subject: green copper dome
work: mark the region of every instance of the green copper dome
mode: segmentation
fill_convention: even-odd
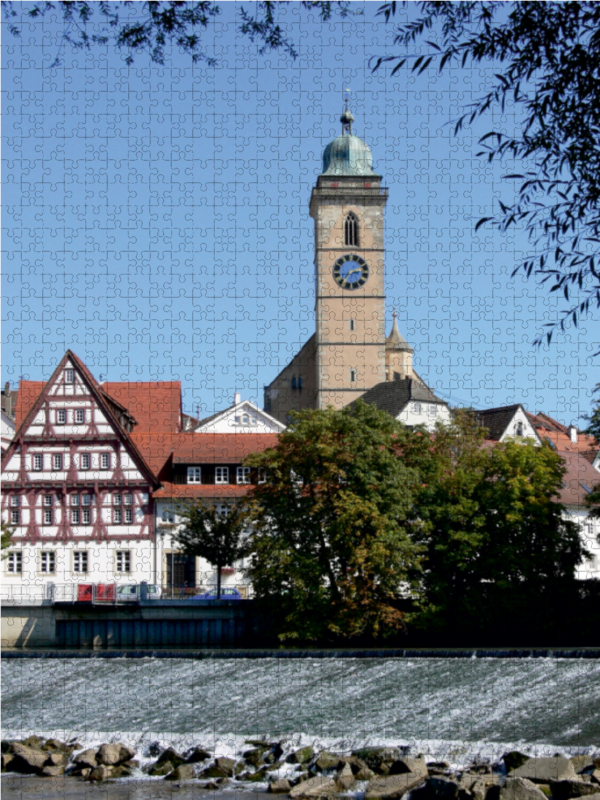
[[[352,123],[354,119],[350,111],[346,108],[340,119],[342,126],[343,133],[327,145],[323,154],[323,168],[322,175],[329,176],[375,176],[372,167],[372,153],[364,141],[352,133]]]

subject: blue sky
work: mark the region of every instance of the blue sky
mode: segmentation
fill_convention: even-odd
[[[339,133],[342,90],[350,86],[356,133],[367,141],[390,194],[386,217],[386,278],[388,329],[396,306],[401,330],[415,349],[415,368],[444,399],[484,408],[518,402],[569,423],[589,412],[598,370],[596,319],[589,318],[537,351],[531,343],[545,322],[552,322],[566,303],[512,270],[530,249],[525,234],[473,229],[478,218],[492,214],[498,198],[511,201],[511,184],[501,179],[514,164],[486,164],[475,156],[478,136],[495,126],[509,130],[515,123],[512,113],[487,118],[455,138],[451,122],[489,84],[490,70],[457,68],[439,77],[433,68],[416,77],[407,70],[371,73],[368,58],[394,52],[391,27],[374,16],[379,3],[353,4],[365,14],[323,25],[293,2],[285,12],[285,23],[300,55],[295,62],[285,55],[257,55],[257,46],[236,35],[237,4],[229,3],[205,41],[207,51],[218,59],[218,66],[192,65],[190,57],[172,50],[163,68],[140,54],[128,68],[124,54],[102,46],[89,53],[61,51],[62,66],[53,68],[63,25],[55,16],[23,24],[21,40],[3,30],[2,98],[3,102],[3,380],[47,379],[67,347],[80,354],[97,378],[112,380],[182,380],[186,412],[207,414],[231,404],[234,390],[262,405],[262,389],[314,331],[313,226],[307,208],[325,145]]]

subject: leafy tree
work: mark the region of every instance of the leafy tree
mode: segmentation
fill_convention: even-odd
[[[423,581],[425,622],[436,621],[440,626],[456,625],[457,621],[476,625],[498,619],[498,615],[527,611],[540,598],[548,598],[556,588],[573,582],[576,567],[587,554],[583,547],[578,525],[563,518],[564,507],[556,500],[566,468],[561,458],[548,444],[536,447],[533,442],[509,442],[488,447],[483,442],[485,430],[479,428],[474,415],[459,413],[448,428],[438,426],[424,470],[424,485],[418,497],[421,525],[415,529],[415,537],[428,549]],[[407,451],[406,458],[411,465],[416,459]]]
[[[207,504],[198,500],[181,505],[177,512],[184,521],[184,527],[179,529],[173,538],[184,554],[205,558],[217,570],[217,599],[221,598],[221,569],[246,555],[246,530],[248,522],[248,513],[244,504],[238,503],[228,507],[227,513],[213,505]]]
[[[404,621],[400,603],[402,588],[410,585],[410,576],[418,571],[421,550],[409,537],[408,525],[414,513],[413,498],[419,475],[397,458],[397,449],[407,430],[388,414],[360,401],[342,410],[306,410],[295,415],[292,424],[280,435],[278,447],[247,457],[245,464],[266,470],[267,480],[253,489],[253,529],[250,540],[253,555],[249,572],[256,596],[278,613],[279,638],[307,640],[387,636],[402,629]]]
[[[542,283],[550,281],[550,291],[561,291],[568,301],[572,290],[580,291],[580,299],[565,310],[557,323],[548,323],[545,338],[549,342],[558,324],[562,330],[569,319],[576,323],[592,306],[600,307],[600,74],[600,2],[437,2],[420,2],[421,18],[398,26],[394,43],[406,49],[428,35],[436,40],[426,42],[429,52],[416,56],[404,55],[378,58],[375,69],[385,62],[395,62],[392,74],[412,59],[412,70],[420,74],[433,64],[441,71],[458,63],[465,69],[486,61],[495,66],[490,86],[456,122],[455,131],[495,108],[503,113],[508,106],[523,113],[519,131],[513,135],[494,128],[479,139],[483,149],[478,155],[492,159],[520,159],[532,166],[525,172],[504,177],[520,182],[517,199],[506,205],[501,202],[497,216],[479,220],[476,228],[489,221],[503,232],[522,224],[530,235],[534,251],[515,269],[538,273]],[[386,2],[379,11],[388,21],[396,14],[397,2]],[[536,345],[542,342],[544,334],[538,335]]]
[[[593,436],[600,447],[600,397],[596,402],[591,415],[586,417],[589,424],[585,431],[586,434]],[[586,499],[586,503],[590,510],[590,516],[600,518],[600,482],[593,486],[591,492]],[[600,392],[600,383],[595,388],[594,392]]]
[[[178,0],[143,2],[120,0],[116,2],[88,2],[84,0],[65,0],[61,2],[36,2],[27,8],[26,15],[33,20],[58,7],[62,12],[65,27],[60,46],[69,43],[73,48],[89,50],[96,45],[112,44],[127,51],[126,63],[132,64],[136,55],[147,51],[152,62],[164,64],[166,47],[174,45],[190,55],[193,62],[203,61],[214,66],[217,62],[204,51],[202,44],[202,32],[207,30],[221,12],[220,4],[208,0],[189,2]],[[266,1],[250,3],[251,13],[241,6],[239,10],[239,34],[260,43],[259,54],[281,50],[296,59],[297,53],[292,42],[276,19],[276,7],[282,3]],[[305,9],[318,9],[322,22],[328,21],[334,10],[342,17],[361,12],[351,11],[348,0],[333,2],[326,0],[307,0],[299,4]],[[3,0],[2,4],[9,29],[13,35],[20,36],[20,29],[15,20],[19,14],[10,0]],[[59,56],[52,66],[60,65]]]
[[[2,552],[12,546],[12,536],[14,533],[14,529],[7,524],[7,523],[3,521],[0,523],[1,527],[1,531],[0,548]],[[2,559],[6,558],[8,554],[3,554]]]

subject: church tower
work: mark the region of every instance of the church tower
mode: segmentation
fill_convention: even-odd
[[[265,389],[265,410],[286,425],[290,420],[291,412],[308,408],[344,407],[378,384],[410,378],[420,381],[412,366],[413,349],[399,333],[395,313],[391,334],[385,339],[385,277],[384,216],[389,191],[381,185],[382,177],[373,171],[371,151],[363,140],[354,135],[352,128],[354,118],[347,106],[341,116],[342,133],[324,149],[322,170],[310,197],[310,215],[314,221],[315,307],[316,331]]]
[[[314,230],[316,293],[316,408],[346,406],[370,388],[386,379],[385,338],[384,239],[384,213],[388,195],[387,189],[380,186],[382,178],[373,171],[371,151],[352,131],[353,116],[347,108],[341,115],[342,133],[327,146],[323,155],[323,168],[310,198],[310,214],[315,224]]]

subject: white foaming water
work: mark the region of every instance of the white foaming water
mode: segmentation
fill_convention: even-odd
[[[175,659],[7,660],[2,661],[3,738],[21,738],[32,733],[66,740],[75,738],[84,747],[117,740],[132,746],[143,760],[149,744],[156,742],[183,750],[200,743],[216,755],[235,755],[246,749],[245,738],[286,739],[286,750],[311,742],[315,748],[347,752],[366,745],[397,745],[458,766],[475,761],[495,762],[505,751],[516,748],[533,755],[596,753],[600,744],[600,661],[565,659],[276,659],[184,660]]]

